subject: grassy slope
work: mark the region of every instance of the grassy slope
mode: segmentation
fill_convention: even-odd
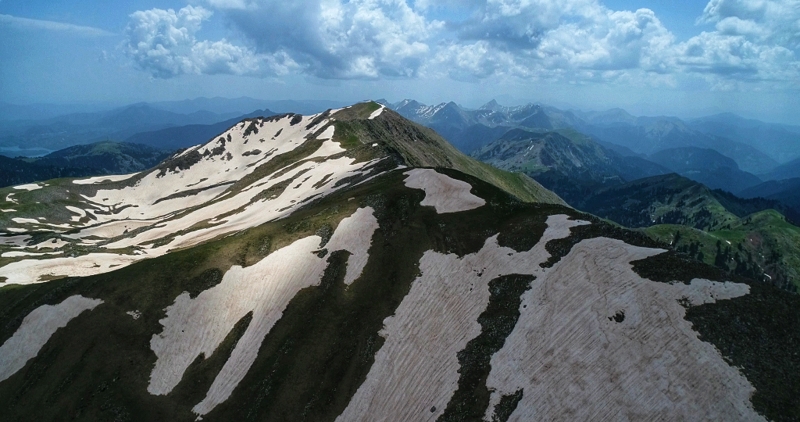
[[[773,282],[782,287],[796,291],[800,284],[800,228],[787,222],[784,216],[773,210],[765,210],[737,220],[722,228],[708,232],[679,225],[655,225],[644,230],[650,237],[673,244],[677,234],[678,240],[673,247],[705,262],[751,278]]]
[[[337,114],[337,119],[349,123],[346,127],[338,127],[337,131],[345,138],[356,137],[366,144],[376,142],[386,145],[390,151],[399,154],[405,165],[412,167],[443,167],[456,169],[486,181],[509,192],[523,201],[559,204],[564,204],[563,200],[523,173],[512,173],[501,170],[466,156],[430,129],[409,121],[392,111],[386,108],[378,119],[354,122],[350,119],[363,119],[378,107],[376,103],[362,103]],[[409,138],[415,141],[408,142]]]

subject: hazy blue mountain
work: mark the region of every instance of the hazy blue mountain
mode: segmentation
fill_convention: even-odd
[[[562,110],[553,107],[530,104],[509,107],[500,105],[495,99],[475,110],[463,108],[452,102],[429,106],[414,100],[404,100],[390,106],[405,117],[434,129],[464,152],[471,153],[476,149],[493,141],[502,130],[494,129],[498,127],[531,129],[544,132],[560,129],[573,129],[591,136],[613,149],[612,145],[624,148],[616,151],[625,156],[636,155],[643,156],[667,149],[686,147],[698,147],[712,149],[736,161],[740,169],[755,174],[763,174],[778,166],[778,162],[760,150],[758,146],[736,141],[722,136],[698,131],[677,117],[636,117],[621,109],[590,112]]]
[[[750,173],[740,170],[736,162],[732,159],[723,155],[712,149],[693,147],[683,147],[663,150],[650,155],[648,159],[665,167],[678,174],[701,183],[713,189],[722,189],[726,191],[735,193],[761,183],[761,179]]]
[[[121,143],[108,141],[96,143],[69,147],[52,153],[45,156],[32,159],[24,159],[28,162],[40,166],[49,166],[63,168],[72,168],[92,169],[92,175],[122,174],[142,171],[154,167],[172,154],[174,150],[157,149],[147,145],[128,143]]]
[[[800,157],[777,167],[768,173],[762,175],[762,178],[766,180],[780,180],[785,179],[796,178],[800,177]]]
[[[740,195],[745,198],[755,198],[760,197],[779,201],[793,208],[796,212],[800,213],[800,178],[791,178],[793,179],[774,180],[770,180],[740,192]]]
[[[522,128],[528,130],[549,131],[555,128],[568,128],[568,125],[553,123],[548,112],[539,105],[531,104],[509,107],[500,105],[494,99],[476,110],[463,108],[453,102],[429,106],[413,100],[404,100],[390,106],[398,113],[411,120],[429,127],[436,131],[460,150],[468,154],[493,141],[509,130],[515,128]]]
[[[143,132],[135,134],[127,138],[125,142],[147,145],[157,148],[174,150],[184,148],[203,143],[223,132],[230,127],[243,119],[260,116],[267,117],[275,115],[275,113],[267,109],[263,110],[257,110],[248,114],[218,123],[210,124],[198,124],[174,127],[153,131]]]
[[[19,185],[43,180],[67,177],[80,177],[131,173],[145,170],[155,166],[171,155],[173,151],[167,151],[153,148],[145,145],[111,142],[102,142],[92,144],[69,147],[41,157],[33,158],[8,158],[0,155],[0,186]]]
[[[755,174],[765,173],[779,164],[763,152],[752,146],[714,135],[703,133],[693,129],[680,119],[669,117],[638,117],[634,123],[616,122],[600,125],[586,124],[576,127],[580,130],[595,136],[601,140],[626,147],[637,153],[650,155],[662,150],[686,147],[697,147],[713,149],[722,154],[735,160],[739,167],[743,170]]]
[[[768,123],[752,119],[747,119],[732,113],[724,113],[691,120],[689,126],[704,133],[727,138],[759,149],[778,162],[783,163],[800,157],[800,126],[796,126]]]
[[[522,172],[532,177],[546,187],[555,192],[573,206],[581,201],[584,196],[601,186],[616,185],[640,178],[669,173],[668,169],[640,157],[625,157],[603,147],[589,137],[573,130],[562,130],[555,132],[535,132],[522,129],[512,129],[497,139],[471,153],[475,158],[505,170]]]
[[[633,125],[637,124],[637,118],[621,108],[615,108],[603,111],[594,111],[586,112],[576,110],[572,112],[589,124],[600,125],[618,124],[621,123]]]
[[[70,146],[108,140],[123,140],[136,133],[192,124],[210,124],[230,119],[230,115],[221,115],[206,111],[198,111],[188,114],[182,114],[158,109],[144,103],[139,103],[104,112],[90,113],[74,113],[51,118],[16,122],[12,125],[6,125],[0,134],[0,146],[38,147],[53,150],[63,149]]]
[[[49,104],[45,103],[37,104],[13,104],[0,101],[0,126],[10,122],[29,120],[46,119],[68,114],[79,113],[93,113],[106,111],[115,107],[108,104]]]

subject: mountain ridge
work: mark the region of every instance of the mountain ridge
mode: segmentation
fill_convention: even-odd
[[[798,297],[769,284],[727,273],[665,248],[666,244],[569,207],[539,185],[466,157],[431,130],[406,120],[378,103],[364,103],[309,116],[290,114],[244,119],[206,143],[183,150],[149,171],[128,175],[40,182],[1,189],[0,284],[0,402],[8,419],[247,420],[520,420],[643,416],[662,419],[757,420],[791,418],[800,398],[800,366],[794,357],[800,343]],[[591,145],[591,139],[569,141],[573,145]]]

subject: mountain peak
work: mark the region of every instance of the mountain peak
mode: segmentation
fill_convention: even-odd
[[[502,108],[495,99],[492,99],[492,100],[488,102],[480,107],[479,106],[479,110],[487,110],[496,111],[502,109]]]

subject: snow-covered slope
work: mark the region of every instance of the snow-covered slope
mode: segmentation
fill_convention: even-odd
[[[61,276],[83,276],[101,273],[147,258],[155,257],[286,216],[310,200],[324,196],[378,173],[374,166],[386,157],[363,161],[347,156],[339,142],[334,141],[336,110],[328,113],[310,116],[288,115],[243,121],[209,142],[183,151],[153,170],[126,176],[108,176],[71,181],[76,186],[90,186],[89,192],[71,196],[72,204],[63,207],[71,213],[70,220],[54,221],[36,215],[26,218],[14,218],[7,230],[19,233],[33,232],[45,229],[51,231],[57,243],[47,240],[36,245],[50,249],[54,255],[44,258],[19,260],[0,268],[0,275],[9,283],[35,283]],[[26,192],[42,189],[69,191],[68,185],[50,186],[31,184],[14,188]],[[75,257],[68,256],[76,248],[88,248],[92,252]],[[292,161],[279,160],[290,153],[295,153]],[[377,117],[381,108],[369,117]],[[14,249],[30,249],[20,245]]]

